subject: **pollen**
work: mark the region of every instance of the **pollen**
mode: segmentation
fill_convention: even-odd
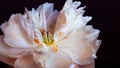
[[[58,46],[55,46],[52,48],[53,52],[57,52],[58,50]]]
[[[34,39],[35,44],[39,45],[40,43],[39,39],[36,37]]]

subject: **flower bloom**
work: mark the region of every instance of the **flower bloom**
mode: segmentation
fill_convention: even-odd
[[[1,26],[1,30],[2,30],[4,34],[0,36],[0,59],[1,61],[10,65],[14,67],[15,68],[71,68],[78,68],[78,65],[85,65],[94,63],[94,58],[96,58],[96,55],[95,55],[98,49],[101,42],[100,40],[97,40],[97,38],[99,34],[100,31],[97,29],[92,29],[94,28],[90,25],[85,25],[93,18],[89,16],[83,16],[84,12],[84,7],[79,7],[81,3],[82,2],[74,1],[76,2],[72,2],[72,0],[67,0],[63,8],[60,12],[56,10],[53,10],[53,4],[51,3],[43,3],[45,4],[39,6],[36,10],[34,9],[31,10],[33,11],[28,11],[26,8],[25,11],[26,11],[24,15],[20,14],[12,14],[8,22],[3,23]]]

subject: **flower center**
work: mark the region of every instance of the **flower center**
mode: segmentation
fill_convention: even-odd
[[[50,32],[43,32],[43,37],[44,43],[48,45],[48,46],[52,44],[54,42],[52,33]]]
[[[45,47],[52,47],[52,51],[55,52],[59,51],[58,50],[58,46],[55,44],[52,33],[50,32],[48,32],[42,31],[43,42],[39,42],[41,41],[36,37],[38,36],[35,36],[34,41],[34,43],[40,47],[44,47],[43,43],[44,45],[45,43]]]

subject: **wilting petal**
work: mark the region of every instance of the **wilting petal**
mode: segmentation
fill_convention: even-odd
[[[94,35],[92,36],[95,37],[93,41],[89,41],[89,38],[88,40],[87,35],[92,34],[90,33],[89,32],[89,31],[83,28],[81,30],[77,31],[75,31],[69,35],[68,35],[66,39],[64,39],[58,44],[60,48],[61,48],[65,49],[63,50],[67,52],[74,62],[81,65],[88,64],[92,63],[94,61],[93,56],[94,53],[94,56],[98,48],[96,44],[96,41],[95,41],[98,36],[96,38],[96,34]],[[94,29],[96,33],[97,31],[98,33],[97,34],[99,34],[99,31]],[[93,34],[95,33],[93,32],[92,32]]]
[[[38,68],[34,61],[32,56],[28,55],[28,56],[21,57],[16,60],[14,66],[14,68]]]
[[[0,37],[0,54],[5,56],[8,57],[16,58],[19,57],[26,55],[28,55],[32,53],[34,49],[30,48],[24,49],[26,48],[14,48],[10,47],[6,44],[5,43],[3,40],[3,39],[4,38],[2,34]]]
[[[11,66],[13,66],[16,59],[14,58],[7,57],[0,54],[0,61],[1,61]]]
[[[13,47],[23,48],[24,47],[33,47],[34,46],[32,41],[30,39],[27,34],[23,28],[21,28],[21,23],[25,23],[22,21],[24,19],[20,19],[23,17],[19,14],[15,14],[17,15],[12,15],[8,23],[10,24],[5,28],[4,32],[5,36],[4,40],[5,42],[5,43]]]

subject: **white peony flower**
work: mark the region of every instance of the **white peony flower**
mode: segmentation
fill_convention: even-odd
[[[79,64],[80,65],[82,66],[79,68],[85,68],[84,66],[85,65],[94,63],[94,58],[96,58],[96,55],[95,55],[98,49],[101,42],[100,40],[97,40],[97,38],[99,34],[100,31],[96,29],[92,29],[94,28],[90,25],[85,25],[93,18],[89,16],[83,16],[84,12],[84,7],[79,7],[81,3],[81,2],[78,1],[72,2],[72,0],[67,0],[63,8],[60,12],[56,10],[53,10],[53,4],[51,3],[43,3],[45,4],[39,6],[36,10],[34,9],[31,10],[33,11],[27,11],[29,10],[25,9],[26,11],[24,15],[20,14],[12,14],[8,22],[3,23],[1,26],[1,30],[2,30],[4,34],[0,36],[0,60],[14,67],[15,68],[78,68]],[[86,68],[90,68],[91,67],[86,67]]]

